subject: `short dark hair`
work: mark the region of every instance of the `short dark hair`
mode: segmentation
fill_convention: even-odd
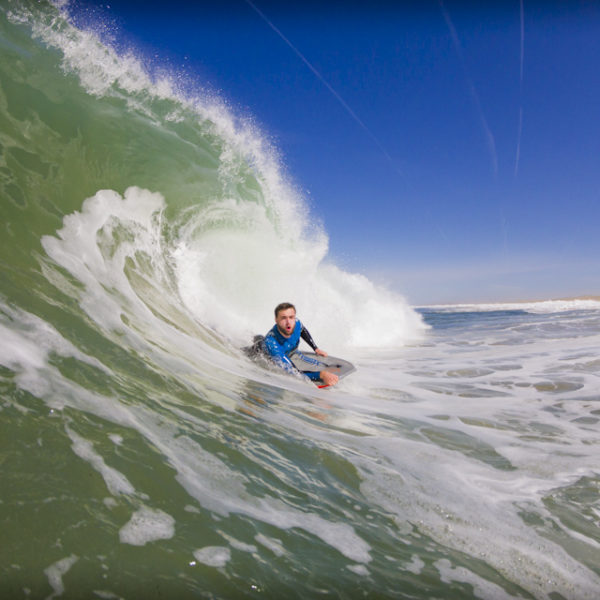
[[[293,309],[296,313],[296,309],[294,305],[288,302],[283,302],[276,306],[275,311],[274,309],[275,317],[277,320],[278,313],[284,310],[291,309],[289,308]]]

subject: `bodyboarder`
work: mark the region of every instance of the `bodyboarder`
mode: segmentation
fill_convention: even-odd
[[[261,352],[265,354],[279,366],[289,373],[295,373],[299,372],[289,358],[297,351],[301,337],[307,343],[308,343],[317,355],[326,357],[327,353],[317,347],[309,332],[296,317],[296,309],[292,303],[281,303],[275,309],[275,326],[263,337],[258,335],[252,349],[256,353]],[[313,381],[321,381],[327,386],[332,386],[339,382],[338,376],[325,370],[301,371],[302,374],[308,377]],[[311,361],[306,356],[302,358]]]

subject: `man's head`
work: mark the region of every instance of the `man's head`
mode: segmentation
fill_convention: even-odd
[[[277,327],[282,335],[285,337],[289,337],[293,332],[296,322],[296,310],[294,305],[290,303],[280,303],[275,309],[275,320]]]

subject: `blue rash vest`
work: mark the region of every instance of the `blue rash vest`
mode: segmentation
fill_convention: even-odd
[[[264,346],[271,358],[280,366],[289,373],[297,373],[298,371],[291,361],[290,356],[296,352],[300,341],[301,336],[315,351],[317,347],[309,333],[299,320],[296,320],[295,326],[289,338],[283,336],[276,325],[268,332],[264,339]],[[320,378],[320,371],[301,371],[313,381],[318,381]]]

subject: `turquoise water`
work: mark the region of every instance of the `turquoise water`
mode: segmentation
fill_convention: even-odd
[[[2,213],[0,307],[0,597],[5,598],[187,598],[507,598],[594,599],[600,584],[600,433],[600,304],[590,301],[494,306],[410,308],[402,298],[328,262],[326,233],[315,223],[274,149],[252,123],[237,118],[216,97],[184,97],[172,82],[149,77],[137,58],[117,55],[90,33],[76,30],[50,4],[7,2],[0,11],[0,177]],[[358,370],[331,391],[254,365],[238,349],[271,326],[271,306],[292,299],[321,347],[354,361]]]

